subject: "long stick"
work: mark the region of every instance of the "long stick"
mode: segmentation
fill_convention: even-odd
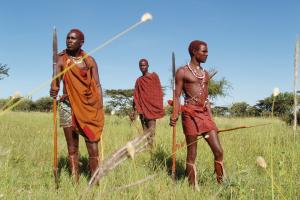
[[[89,188],[95,185],[96,181],[97,182],[104,176],[121,163],[130,157],[127,149],[127,145],[126,145],[116,151],[109,157],[107,157],[97,169],[94,174],[91,178],[89,182]],[[149,135],[153,134],[154,129],[148,129],[150,130],[146,131],[144,135],[141,135],[137,137],[130,141],[129,142],[131,143],[135,150],[135,154],[139,153],[145,150],[146,150],[149,145],[147,139]]]
[[[56,99],[57,98],[53,99],[53,117],[54,131],[53,135],[54,151],[54,174],[56,186],[58,188],[59,185],[58,184],[59,180],[58,182],[58,161],[57,144],[57,120],[56,116],[57,112],[56,114],[57,107],[56,103]]]
[[[154,179],[157,174],[152,174],[154,175],[147,176],[147,177],[137,181],[133,183],[127,184],[129,185],[124,185],[119,187],[113,188],[106,192],[101,193],[101,191],[98,196],[102,196],[106,195],[110,193],[113,193],[123,190],[137,186],[142,184],[150,180]]]
[[[219,134],[223,132],[225,132],[241,129],[247,128],[251,128],[256,127],[263,126],[271,124],[272,123],[264,123],[266,124],[261,124],[250,126],[242,126],[231,128],[218,130],[217,134],[218,133]],[[182,142],[177,144],[177,149],[179,149],[185,146],[188,146],[194,143],[203,138],[205,138],[205,136],[203,137],[202,135],[198,137],[197,140],[189,144],[186,144],[186,141],[182,141]]]
[[[57,188],[59,187],[58,172],[58,162],[57,143],[57,117],[56,119],[57,113],[57,108],[56,97],[54,97],[53,100],[53,128],[54,130],[53,135],[54,153],[54,175],[56,187]],[[53,77],[57,76],[56,75],[56,65],[58,49],[57,44],[57,35],[56,28],[54,28],[53,37]],[[57,86],[56,81],[57,83],[57,79],[56,79],[54,80],[53,80],[52,84],[56,84],[54,85]]]
[[[101,134],[100,142],[101,148],[101,161],[104,160],[104,147],[103,144],[104,146],[103,139],[103,135]]]
[[[175,180],[176,176],[175,177],[176,171],[176,151],[177,147],[176,142],[176,126],[173,126],[172,129],[173,134],[172,137],[172,179]],[[174,119],[176,112],[176,104],[175,97],[176,99],[175,88],[175,67],[176,69],[175,62],[175,55],[173,51],[172,56],[172,68],[173,82],[172,80],[173,88],[173,103],[174,101],[173,109],[173,113],[172,114]]]
[[[297,97],[297,93],[298,77],[298,67],[299,51],[299,40],[297,37],[296,42],[295,48],[294,63],[294,121],[293,126],[294,140],[295,138],[297,127],[297,108],[298,104]]]

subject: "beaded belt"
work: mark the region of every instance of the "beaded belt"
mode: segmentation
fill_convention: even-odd
[[[185,105],[190,104],[202,107],[205,107],[208,102],[208,100],[205,100],[204,103],[202,103],[200,102],[198,97],[193,97],[191,98],[186,98],[184,99],[184,103]]]

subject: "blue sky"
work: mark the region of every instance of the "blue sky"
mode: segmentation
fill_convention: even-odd
[[[144,12],[150,12],[154,17],[153,21],[143,24],[96,53],[92,55],[98,63],[102,86],[106,89],[133,88],[136,78],[141,75],[138,66],[138,60],[144,57],[149,60],[150,70],[159,73],[162,84],[166,86],[170,84],[171,74],[171,52],[175,52],[177,66],[185,64],[189,59],[187,48],[191,40],[199,39],[208,42],[209,56],[207,61],[203,66],[207,68],[215,68],[219,71],[215,79],[225,78],[231,83],[232,87],[227,97],[216,99],[216,105],[229,105],[234,102],[245,101],[252,105],[258,100],[271,95],[273,88],[278,87],[284,92],[293,90],[293,61],[295,40],[300,31],[300,1],[274,1],[268,0],[262,1],[230,0],[226,1],[216,0],[209,1],[197,0],[176,1],[166,0],[162,1],[138,0],[109,1],[93,0],[80,1],[54,0],[50,1],[42,0],[13,0],[7,1],[1,0],[0,23],[1,27],[0,36],[1,43],[0,54],[0,62],[7,64],[10,68],[10,77],[0,80],[0,99],[12,95],[16,91],[20,91],[22,95],[26,95],[50,78],[52,74],[52,30],[55,25],[58,30],[58,36],[59,50],[63,50],[65,46],[65,38],[68,31],[72,28],[80,28],[85,34],[86,39],[83,49],[89,52],[116,34],[138,21]],[[33,100],[48,95],[49,86],[33,94]],[[171,91],[167,91],[167,97],[171,96]]]

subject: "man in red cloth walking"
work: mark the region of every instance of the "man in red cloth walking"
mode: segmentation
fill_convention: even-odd
[[[183,91],[184,97],[184,108],[182,114],[182,124],[186,140],[187,146],[186,173],[188,178],[189,184],[197,188],[197,182],[195,162],[197,151],[197,137],[200,135],[204,136],[214,155],[214,164],[218,183],[221,183],[223,179],[223,150],[220,143],[217,132],[218,130],[214,122],[212,117],[210,104],[208,98],[208,83],[210,79],[210,76],[207,71],[202,68],[201,63],[205,63],[208,55],[207,43],[196,40],[191,42],[188,49],[191,59],[187,65],[181,67],[176,71],[175,80],[175,97],[174,101],[176,110],[175,111],[175,116],[170,118],[170,125],[175,126],[179,115],[180,107],[180,97]]]
[[[63,79],[63,95],[60,99],[60,126],[63,127],[64,132],[67,143],[69,156],[69,166],[72,176],[77,184],[79,180],[78,163],[79,149],[79,133],[83,136],[85,140],[89,156],[89,166],[90,176],[92,176],[99,164],[98,142],[99,142],[102,132],[104,124],[103,101],[101,85],[99,80],[98,69],[97,65],[94,59],[86,54],[81,48],[84,42],[84,35],[79,29],[72,29],[68,34],[66,40],[67,48],[58,55],[58,59],[54,76],[69,68],[59,79],[57,85],[53,84],[51,85],[50,94],[51,97],[56,97],[58,93],[60,80]]]
[[[160,81],[158,76],[155,72],[151,73],[148,71],[149,65],[147,59],[141,59],[139,62],[139,66],[141,73],[142,71],[142,76],[137,79],[135,84],[134,95],[133,110],[133,114],[131,115],[131,119],[135,119],[135,112],[139,113],[140,118],[141,122],[144,132],[151,129],[153,130],[153,135],[149,138],[149,142],[152,147],[154,143],[155,130],[156,124],[156,119],[162,118],[164,116],[163,101],[163,93]]]

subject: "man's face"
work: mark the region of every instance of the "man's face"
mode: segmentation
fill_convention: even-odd
[[[147,62],[146,61],[143,61],[139,62],[139,67],[141,72],[144,74],[148,72],[148,67],[149,67]]]
[[[76,50],[80,49],[83,43],[83,40],[81,39],[79,34],[75,32],[70,32],[67,36],[66,41],[66,45],[68,50],[72,51],[76,51]]]
[[[199,49],[198,51],[194,51],[194,55],[196,59],[199,63],[205,63],[208,56],[208,49],[206,45],[200,44]]]

